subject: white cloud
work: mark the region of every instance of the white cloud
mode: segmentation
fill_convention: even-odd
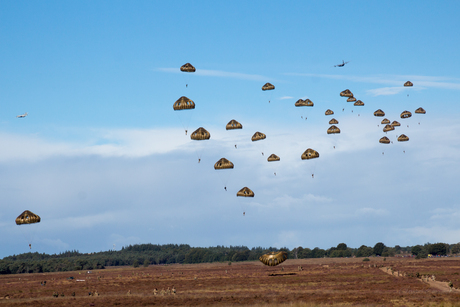
[[[405,88],[401,87],[386,87],[382,88],[372,89],[365,91],[369,94],[373,96],[380,96],[395,95],[405,90]]]
[[[283,100],[293,99],[295,97],[289,96],[283,96],[278,99]]]

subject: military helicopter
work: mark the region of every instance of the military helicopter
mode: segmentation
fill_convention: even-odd
[[[334,65],[334,67],[341,67],[346,66],[344,65],[348,63],[351,61],[344,62],[344,60],[342,60],[342,63],[337,65]]]
[[[24,114],[18,115],[15,117],[19,118],[23,118],[27,116],[28,114],[26,111]]]

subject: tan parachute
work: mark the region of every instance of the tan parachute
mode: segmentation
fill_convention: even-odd
[[[388,124],[383,128],[383,132],[386,132],[391,131],[395,129],[394,126]]]
[[[275,154],[271,154],[267,159],[268,162],[280,161],[280,157]]]
[[[400,117],[404,119],[406,118],[410,118],[412,115],[412,113],[411,112],[406,110],[407,111],[403,111],[400,115]]]
[[[325,111],[325,115],[332,115],[335,113],[331,110],[329,109]]]
[[[206,140],[210,139],[210,134],[207,130],[202,127],[200,127],[191,134],[191,139],[194,140]]]
[[[279,252],[272,252],[265,254],[260,257],[259,258],[260,261],[266,265],[271,266],[275,266],[285,261],[286,260],[288,256],[287,252],[281,251]]]
[[[394,121],[390,124],[394,127],[398,127],[402,125],[398,122],[398,121]]]
[[[275,88],[275,86],[270,83],[266,83],[262,88],[263,91],[270,90],[276,89]]]
[[[307,160],[310,159],[317,158],[319,157],[319,153],[317,151],[310,148],[309,148],[301,155],[301,159],[303,160]]]
[[[327,134],[338,134],[340,133],[340,129],[337,126],[333,125],[327,129]]]
[[[225,158],[221,158],[221,159],[217,161],[214,165],[214,167],[216,170],[223,169],[232,169],[234,168],[234,164],[232,162]]]
[[[349,97],[347,100],[347,102],[355,102],[356,100],[356,98],[354,97]]]
[[[262,140],[266,138],[266,135],[263,133],[259,132],[255,132],[251,139],[254,143],[254,141]]]
[[[247,187],[245,187],[241,189],[237,192],[237,196],[240,197],[254,197],[254,192],[250,189]]]
[[[397,138],[398,142],[402,142],[409,141],[409,137],[408,137],[404,134],[402,134]]]
[[[390,124],[390,120],[389,120],[386,118],[384,118],[381,122],[381,124]]]
[[[337,120],[334,118],[332,118],[329,122],[330,125],[337,124],[339,124],[338,120]]]
[[[296,108],[297,107],[306,106],[313,107],[314,105],[314,103],[309,99],[304,100],[300,99],[295,103]]]
[[[413,83],[410,81],[406,81],[404,84],[405,87],[409,87],[413,86]]]
[[[177,110],[194,109],[195,107],[195,103],[191,100],[188,98],[184,96],[182,96],[174,103],[173,108],[173,109],[177,111]]]
[[[374,112],[374,116],[381,117],[385,116],[385,113],[380,109],[379,109]]]
[[[348,89],[345,90],[340,93],[341,98],[342,97],[352,97],[354,96],[352,92]]]
[[[37,215],[28,210],[26,210],[18,216],[15,221],[17,225],[39,223],[41,220],[40,216]]]
[[[421,107],[420,107],[414,111],[416,112],[414,113],[419,114],[426,114],[426,111]]]
[[[226,125],[226,130],[241,129],[243,128],[242,124],[237,121],[233,119]]]
[[[183,65],[180,68],[180,70],[183,72],[195,72],[196,70],[194,66],[189,63],[187,63]]]
[[[388,137],[384,136],[385,137],[380,138],[379,143],[385,144],[389,144],[390,143],[390,139]]]
[[[364,106],[364,103],[360,100],[359,100],[355,102],[354,105],[355,106]]]

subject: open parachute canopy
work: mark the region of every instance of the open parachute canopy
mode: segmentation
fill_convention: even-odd
[[[330,125],[337,124],[339,124],[338,120],[337,120],[334,118],[332,118],[329,122]]]
[[[337,126],[333,125],[327,129],[327,134],[338,134],[340,133],[340,129]]]
[[[310,148],[309,148],[301,155],[301,159],[303,160],[307,160],[310,159],[317,158],[319,157],[319,153],[317,151]]]
[[[263,133],[259,132],[255,132],[251,139],[254,143],[254,141],[262,140],[266,138],[266,135]]]
[[[347,102],[355,102],[356,100],[356,98],[354,97],[349,97],[347,100]]]
[[[345,90],[340,93],[341,98],[342,97],[352,97],[354,96],[352,92],[348,89]]]
[[[397,138],[398,142],[402,142],[409,141],[409,137],[404,134],[402,134]]]
[[[240,197],[254,197],[254,192],[250,189],[247,187],[245,187],[241,189],[237,192],[237,196]]]
[[[232,162],[225,158],[221,158],[221,159],[217,161],[214,165],[214,167],[216,170],[221,169],[232,169],[234,168],[234,164]]]
[[[263,91],[270,90],[276,89],[275,88],[275,86],[270,83],[266,83],[262,88]]]
[[[307,98],[306,100],[299,99],[295,104],[296,107],[306,106],[313,107],[314,105],[314,104],[311,100]]]
[[[403,111],[400,115],[400,117],[404,119],[406,118],[410,118],[412,115],[412,113],[411,112],[406,110],[407,111]]]
[[[275,154],[271,154],[267,159],[268,162],[280,161],[280,157]]]
[[[361,100],[357,100],[354,104],[354,106],[364,106],[364,104]]]
[[[385,137],[380,138],[379,143],[385,144],[389,144],[390,143],[390,139],[388,137],[384,136]]]
[[[386,118],[384,118],[381,122],[381,124],[390,124],[390,120],[389,120]]]
[[[191,100],[188,98],[184,96],[182,96],[174,103],[173,108],[173,109],[177,111],[177,110],[194,109],[195,107],[195,103]]]
[[[40,216],[37,215],[28,210],[26,210],[18,216],[15,221],[17,225],[28,224],[39,223],[41,219]]]
[[[409,87],[413,86],[413,83],[410,81],[406,81],[404,84],[405,87]]]
[[[190,137],[191,137],[192,140],[206,140],[210,139],[210,134],[207,130],[202,127],[200,127],[192,133]]]
[[[394,127],[398,127],[402,125],[398,122],[398,121],[394,121],[390,124]]]
[[[426,111],[421,107],[420,107],[414,111],[416,112],[414,113],[419,114],[426,114]]]
[[[237,121],[233,119],[226,125],[226,130],[241,129],[243,128],[242,124]]]
[[[325,115],[332,115],[335,113],[331,110],[329,109],[325,111]]]
[[[194,66],[189,63],[187,63],[183,65],[180,68],[180,70],[183,72],[195,72],[196,70]]]
[[[260,257],[259,258],[260,261],[266,265],[271,266],[275,266],[285,261],[286,260],[288,256],[287,252],[281,251],[279,252],[272,252],[265,254]]]
[[[394,126],[393,126],[389,124],[388,124],[383,128],[383,132],[386,132],[391,131],[395,129]]]
[[[380,109],[379,109],[374,112],[374,116],[381,117],[385,116],[385,113]]]

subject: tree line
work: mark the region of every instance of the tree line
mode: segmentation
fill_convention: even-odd
[[[6,257],[0,260],[0,274],[36,273],[66,271],[103,269],[107,266],[122,266],[131,265],[135,267],[143,266],[171,264],[177,263],[182,264],[188,264],[214,262],[234,262],[258,260],[261,255],[273,251],[286,251],[289,259],[349,257],[368,257],[375,256],[390,257],[398,255],[413,256],[424,259],[430,255],[437,256],[460,254],[460,243],[450,245],[445,243],[440,243],[401,247],[397,245],[393,247],[388,247],[380,241],[372,247],[363,245],[358,248],[349,248],[345,243],[341,243],[336,246],[325,250],[317,247],[313,249],[300,247],[290,250],[286,248],[271,248],[254,247],[250,249],[245,246],[192,247],[186,244],[179,245],[175,244],[158,245],[154,244],[139,244],[127,246],[118,251],[113,250],[90,253],[81,253],[77,251],[67,251],[57,254],[34,253],[30,252]]]

